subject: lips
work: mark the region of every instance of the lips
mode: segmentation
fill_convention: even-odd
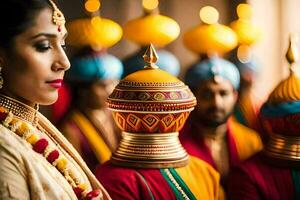
[[[58,79],[51,81],[47,81],[48,84],[50,84],[50,86],[57,89],[61,87],[62,85],[62,83],[63,79]]]

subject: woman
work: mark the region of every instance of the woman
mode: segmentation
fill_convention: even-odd
[[[57,91],[61,85],[64,73],[70,66],[64,51],[64,40],[67,33],[65,28],[63,15],[51,0],[11,0],[1,5],[0,22],[3,31],[0,32],[0,65],[1,69],[0,88],[0,199],[109,199],[109,196],[87,167],[75,150],[52,124],[37,111],[39,104],[46,105],[54,103],[58,96]]]

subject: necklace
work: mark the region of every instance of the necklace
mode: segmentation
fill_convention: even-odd
[[[42,137],[39,133],[39,130],[30,123],[29,119],[33,119],[32,122],[34,122],[34,117],[30,118],[22,119],[22,116],[31,116],[25,112],[16,116],[14,115],[20,111],[16,108],[23,108],[21,110],[34,109],[30,107],[23,107],[23,105],[11,98],[4,101],[5,96],[1,95],[0,98],[0,121],[2,125],[10,130],[22,138],[29,143],[34,151],[40,154],[62,174],[71,186],[78,199],[86,199],[90,200],[98,196],[102,192],[98,189],[90,191],[87,191],[87,184],[82,182],[75,172],[74,168],[72,168],[67,159],[63,154],[59,152],[55,145],[49,143],[47,139]],[[11,109],[9,112],[9,108],[14,108],[16,109]],[[6,102],[5,104],[2,102]]]
[[[14,114],[15,116],[16,117],[26,121],[34,125],[39,121],[37,121],[37,117],[36,115],[38,111],[38,105],[36,111],[34,108],[27,105],[10,97],[0,94],[0,105],[6,108]]]

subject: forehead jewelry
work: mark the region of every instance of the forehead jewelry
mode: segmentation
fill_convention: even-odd
[[[53,1],[54,0],[49,0],[50,4],[51,4],[53,9],[53,13],[52,20],[54,24],[58,26],[58,32],[61,32],[61,28],[65,23],[65,19],[63,13],[61,12]]]

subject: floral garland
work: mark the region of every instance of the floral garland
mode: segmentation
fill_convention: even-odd
[[[98,188],[89,192],[87,190],[87,184],[81,183],[79,178],[76,175],[75,171],[71,168],[69,166],[68,160],[52,145],[50,145],[47,139],[41,138],[39,134],[35,133],[36,129],[30,124],[19,119],[14,116],[12,112],[7,111],[7,109],[1,106],[0,109],[0,121],[2,125],[9,129],[32,145],[33,150],[38,153],[43,155],[50,164],[57,168],[69,183],[71,186],[78,199],[83,200],[90,200],[96,197],[98,197],[101,192]]]

